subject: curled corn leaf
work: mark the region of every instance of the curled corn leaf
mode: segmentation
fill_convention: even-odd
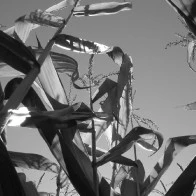
[[[112,160],[112,162],[124,165],[129,166],[137,167],[137,165],[134,160],[133,162],[132,160],[127,158],[123,156],[120,156],[118,157],[117,158]],[[107,151],[100,148],[96,148],[96,156],[99,157],[105,154]],[[85,146],[87,150],[89,155],[92,156],[92,147],[88,145],[85,145]]]
[[[73,36],[64,34],[59,34],[54,38],[55,42],[55,46],[56,44],[57,46],[67,50],[71,50],[75,52],[83,53],[94,54],[99,54],[108,52],[111,48],[105,45],[90,41],[85,40],[83,39],[77,38]]]
[[[97,166],[103,165],[103,164],[107,163],[107,162],[112,160],[120,155],[124,153],[131,148],[136,141],[142,139],[142,135],[155,135],[158,137],[159,141],[159,145],[161,146],[163,141],[163,139],[160,133],[156,132],[156,133],[149,129],[148,129],[141,127],[138,127],[134,128],[122,139],[120,143],[111,149],[106,153],[100,157],[98,159],[96,163]]]
[[[103,3],[99,3],[88,5],[82,6],[78,6],[75,8],[74,9],[73,15],[78,17],[83,16],[92,16],[105,15],[109,15],[118,13],[122,11],[128,11],[132,9],[132,4],[129,2],[105,2]]]
[[[196,136],[194,135],[192,136],[183,136],[171,138],[167,141],[165,149],[164,154],[159,160],[149,175],[146,179],[142,187],[143,187],[141,194],[143,196],[147,196],[154,188],[161,177],[169,167],[172,162],[178,153],[180,153],[181,150],[190,145],[196,143]]]

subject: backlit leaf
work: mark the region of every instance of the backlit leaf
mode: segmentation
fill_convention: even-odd
[[[89,41],[82,39],[69,35],[63,34],[59,34],[54,38],[55,42],[55,45],[62,48],[66,50],[71,50],[75,52],[91,54],[99,54],[108,52],[111,48],[105,45],[90,41]]]
[[[101,3],[98,3],[89,5],[81,6],[76,6],[78,7],[74,8],[74,12],[73,15],[78,17],[83,16],[93,16],[104,15],[108,15],[115,14],[121,11],[128,11],[132,9],[132,4],[129,2],[105,2]]]

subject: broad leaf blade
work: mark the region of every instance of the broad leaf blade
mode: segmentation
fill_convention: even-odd
[[[132,4],[129,2],[105,2],[103,3],[98,3],[89,5],[81,6],[77,6],[74,10],[74,11],[73,15],[78,17],[83,16],[93,16],[104,15],[108,15],[115,14],[122,11],[128,11],[132,9]]]
[[[142,194],[142,196],[147,196],[154,188],[160,179],[161,177],[169,167],[172,162],[178,153],[180,153],[181,150],[190,145],[196,143],[196,136],[194,135],[192,136],[184,136],[171,138],[167,141],[164,154],[159,160],[149,175],[146,179],[143,185]]]
[[[59,166],[57,164],[42,156],[37,154],[23,153],[19,152],[15,152],[9,151],[9,155],[11,159],[14,166],[17,167],[28,169],[33,169],[45,171],[52,172],[56,174],[58,174],[60,170]]]
[[[182,196],[191,196],[194,190],[196,177],[196,173],[194,172],[196,169],[196,157],[194,157],[194,158],[189,164],[187,167],[178,178],[174,183],[169,190],[165,195],[166,196],[177,196],[175,195]]]
[[[40,66],[33,55],[25,45],[24,45],[20,42],[16,40],[4,33],[5,32],[0,31],[0,60],[6,63],[15,69],[23,73],[27,74],[33,67],[40,68]]]

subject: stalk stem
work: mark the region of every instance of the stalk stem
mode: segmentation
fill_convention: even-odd
[[[92,133],[92,162],[93,172],[93,176],[94,188],[96,196],[99,196],[99,184],[97,174],[96,157],[96,134],[94,125],[94,121],[92,118],[92,130],[93,128]],[[92,94],[92,73],[93,59],[94,55],[91,55],[90,59],[89,60],[89,67],[88,74],[90,87],[89,89],[90,103],[90,107],[93,112]]]
[[[135,175],[136,179],[137,192],[137,196],[140,196],[140,190],[138,176],[138,170],[136,167],[136,177]],[[136,144],[134,144],[134,153],[135,161],[137,164],[137,157]]]

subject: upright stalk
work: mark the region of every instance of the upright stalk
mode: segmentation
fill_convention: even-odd
[[[140,196],[140,190],[138,176],[138,169],[136,168],[135,167],[136,171],[136,177],[135,175],[136,180],[137,192],[137,196]],[[136,148],[136,144],[134,144],[134,155],[135,161],[137,164],[137,155]]]
[[[96,196],[99,196],[99,184],[97,174],[96,157],[96,134],[94,126],[94,121],[92,118],[92,130],[93,128],[92,133],[92,162],[93,172],[93,176],[94,188]],[[89,71],[88,69],[89,84],[90,88],[89,89],[90,103],[90,107],[93,112],[92,94],[92,67],[94,54],[93,56],[92,54],[89,60]]]

